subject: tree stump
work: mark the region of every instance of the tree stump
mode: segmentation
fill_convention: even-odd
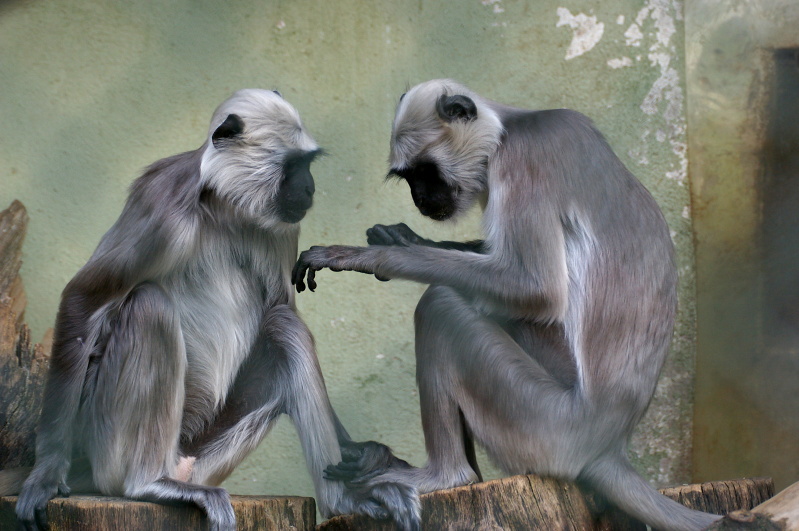
[[[138,530],[157,531],[194,531],[208,528],[207,519],[200,509],[190,505],[165,505],[110,497],[88,496],[73,496],[68,498],[55,498],[48,503],[47,512],[50,531]],[[316,524],[316,511],[314,498],[304,497],[241,496],[230,496],[236,516],[238,531],[312,531]],[[0,497],[0,529],[16,529],[17,524],[14,512],[17,497]]]
[[[748,530],[754,531],[779,530],[799,530],[799,481],[782,491],[772,498],[758,505],[750,510],[738,510],[730,513],[714,524],[707,529],[715,531]]]
[[[23,204],[15,200],[9,208],[0,213],[0,390],[0,469],[32,465],[34,460],[35,427],[38,421],[44,383],[48,367],[50,348],[50,333],[41,344],[32,344],[30,329],[22,322],[26,303],[25,294],[19,272],[21,264],[21,250],[27,226],[28,217]]]
[[[422,529],[429,530],[516,530],[543,529],[621,531],[645,530],[646,526],[573,483],[551,478],[528,475],[510,477],[421,495],[422,511]],[[739,509],[750,509],[773,495],[773,483],[770,478],[755,478],[676,487],[660,490],[666,495],[692,508],[720,514]],[[317,531],[390,531],[394,529],[392,522],[378,521],[362,516],[347,515],[330,519],[318,526]]]

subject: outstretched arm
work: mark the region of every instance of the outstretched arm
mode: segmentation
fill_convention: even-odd
[[[465,294],[480,297],[514,313],[540,320],[551,320],[561,318],[567,296],[565,264],[546,252],[530,260],[528,264],[521,265],[517,257],[433,247],[422,244],[358,247],[341,246],[313,247],[301,253],[292,273],[292,281],[298,292],[304,291],[306,281],[310,291],[316,288],[315,273],[325,267],[335,271],[356,271],[373,275],[383,279],[401,278],[426,284],[447,285]]]
[[[420,245],[442,249],[448,249],[466,252],[472,252],[481,254],[485,254],[485,246],[483,240],[476,240],[467,242],[445,241],[436,242],[419,236],[404,223],[392,225],[376,225],[366,231],[367,237],[367,243],[370,245],[397,245],[401,246],[414,245]]]

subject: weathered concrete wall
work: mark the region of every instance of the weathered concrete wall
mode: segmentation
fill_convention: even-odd
[[[777,176],[787,183],[797,183],[797,174],[774,176],[768,164],[768,154],[778,143],[792,141],[796,152],[796,135],[773,138],[770,121],[777,88],[775,51],[787,48],[799,49],[799,4],[790,0],[762,0],[726,3],[704,0],[687,4],[687,57],[689,145],[692,193],[695,216],[698,324],[698,341],[695,448],[693,472],[695,481],[756,475],[773,476],[777,490],[786,487],[799,477],[799,355],[799,319],[785,308],[776,308],[769,294],[775,264],[777,277],[783,279],[785,296],[797,298],[796,266],[799,259],[796,219],[798,186],[771,190],[768,182]],[[788,230],[778,236],[794,255],[787,263],[777,264],[768,251],[769,221],[778,207]],[[782,194],[776,204],[768,198],[775,193]],[[799,300],[789,301],[796,313]],[[795,85],[791,100],[799,98]],[[789,68],[799,68],[795,58]]]
[[[38,336],[52,323],[60,290],[88,256],[121,209],[128,184],[150,161],[200,145],[213,107],[235,89],[248,86],[276,88],[299,109],[310,131],[331,154],[314,165],[318,193],[315,207],[303,223],[301,246],[330,243],[363,244],[365,229],[373,224],[405,221],[418,231],[436,238],[478,237],[476,215],[461,225],[435,227],[416,213],[405,187],[384,182],[390,122],[397,99],[407,86],[433,77],[453,77],[496,100],[531,108],[572,107],[591,116],[632,171],[649,187],[665,211],[677,249],[681,276],[679,321],[673,351],[653,404],[632,445],[639,467],[659,485],[687,480],[690,446],[691,374],[694,352],[693,257],[685,149],[682,3],[668,0],[555,1],[519,2],[489,0],[461,2],[397,1],[238,1],[110,2],[75,0],[29,2],[9,0],[0,4],[0,206],[17,197],[29,207],[31,221],[23,272],[30,299],[27,318]],[[300,295],[299,305],[317,339],[319,354],[334,405],[355,438],[383,440],[418,466],[425,461],[414,379],[412,311],[424,287],[404,282],[379,283],[364,275],[322,272],[317,293]],[[313,493],[290,423],[284,421],[226,484],[236,493]]]

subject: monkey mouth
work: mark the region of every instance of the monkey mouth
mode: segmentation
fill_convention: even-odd
[[[305,216],[308,210],[298,210],[296,211],[287,211],[281,212],[280,217],[281,221],[292,224],[300,222]]]
[[[296,206],[285,206],[279,209],[278,216],[282,222],[293,224],[301,221],[310,209],[311,204],[309,202],[308,205]]]
[[[435,221],[444,221],[451,218],[454,215],[455,209],[448,206],[433,207],[426,205],[417,206],[421,214]]]

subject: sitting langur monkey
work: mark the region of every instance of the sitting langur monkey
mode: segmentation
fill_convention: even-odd
[[[405,483],[422,493],[480,480],[473,451],[474,438],[507,473],[537,473],[586,482],[630,514],[658,529],[700,529],[719,517],[690,510],[660,494],[634,471],[626,455],[629,436],[649,405],[671,338],[676,307],[676,272],[668,227],[654,199],[626,168],[586,117],[571,110],[526,111],[490,101],[449,80],[435,80],[413,87],[399,102],[392,130],[389,175],[406,181],[419,212],[435,220],[453,219],[478,201],[483,208],[484,242],[433,242],[414,234],[406,225],[376,226],[367,231],[369,247],[314,247],[302,253],[292,275],[298,291],[315,287],[314,272],[324,268],[365,272],[383,279],[402,278],[430,285],[417,307],[415,316],[417,373],[428,462],[424,469],[404,468],[366,477],[345,462],[327,473],[367,488],[382,481]]]
[[[345,458],[402,464],[379,443],[353,443],[330,405],[310,331],[296,313],[290,273],[297,254],[299,222],[311,206],[315,186],[309,165],[320,150],[303,126],[297,111],[275,91],[250,89],[237,92],[215,110],[207,141],[199,149],[157,161],[133,184],[124,210],[89,260],[65,288],[56,323],[52,358],[37,438],[35,466],[22,487],[16,514],[29,529],[46,526],[45,504],[56,494],[66,495],[70,488],[144,500],[193,502],[206,512],[212,530],[235,529],[235,518],[227,492],[218,486],[263,438],[280,414],[290,415],[297,429],[322,515],[357,512],[379,517],[408,510],[379,504],[389,491],[389,503],[415,504],[408,488],[351,491],[341,482],[323,479],[324,468]]]

